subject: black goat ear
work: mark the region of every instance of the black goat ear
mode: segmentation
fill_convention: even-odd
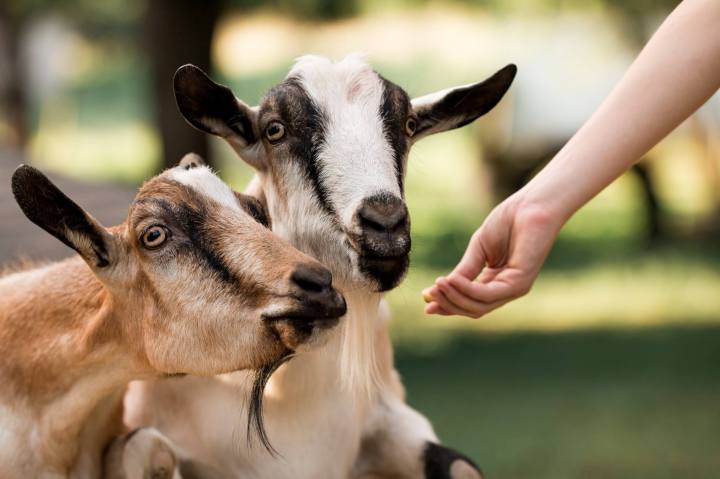
[[[237,192],[234,192],[236,197],[243,208],[243,209],[259,223],[268,228],[271,228],[271,222],[265,206],[258,198],[245,194]]]
[[[112,235],[93,218],[55,186],[45,175],[35,168],[21,164],[12,175],[12,190],[16,201],[28,219],[80,254],[90,266],[104,268],[111,264]]]
[[[243,146],[248,146],[256,142],[258,138],[256,130],[256,112],[245,104],[238,100],[230,89],[213,81],[205,72],[193,65],[188,64],[178,68],[173,79],[175,96],[178,107],[184,118],[194,127],[204,132],[219,136]]]
[[[498,104],[510,87],[517,72],[517,67],[511,63],[484,81],[470,85],[445,90],[417,98],[412,100],[413,111],[417,118],[417,126],[412,138],[417,139],[432,134],[453,129],[466,125],[488,112]]]

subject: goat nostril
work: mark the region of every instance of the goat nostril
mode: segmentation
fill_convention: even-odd
[[[322,286],[314,282],[301,279],[295,279],[294,281],[296,285],[300,287],[302,290],[312,292],[322,292],[323,288]]]
[[[371,204],[366,204],[358,213],[360,225],[363,229],[368,229],[383,233],[389,232],[393,232],[406,225],[408,216],[407,210],[403,204],[396,208],[378,208]]]
[[[321,293],[330,288],[332,281],[332,277],[329,271],[322,268],[304,265],[298,265],[292,274],[290,278],[292,282],[304,292],[317,293]]]
[[[379,232],[383,232],[387,230],[386,226],[379,222],[368,218],[360,214],[360,224],[363,229],[369,229],[374,230]]]

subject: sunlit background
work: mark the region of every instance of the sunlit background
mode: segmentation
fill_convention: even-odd
[[[268,88],[282,79],[296,56],[312,52],[338,59],[351,52],[364,52],[377,70],[415,95],[483,79],[509,62],[518,64],[519,73],[510,93],[492,113],[469,127],[422,140],[411,153],[407,183],[414,244],[410,275],[390,296],[398,368],[405,379],[410,402],[430,418],[442,439],[476,459],[491,478],[715,478],[720,474],[720,98],[715,97],[637,166],[594,200],[567,224],[532,293],[481,320],[424,316],[420,290],[456,264],[470,236],[492,206],[527,181],[584,121],[619,79],[645,41],[676,2],[649,0],[460,0],[447,2],[416,0],[277,0],[273,1],[123,0],[4,0],[0,6],[0,258],[5,264],[19,257],[58,258],[70,252],[21,217],[9,193],[9,177],[16,164],[26,161],[47,171],[85,207],[106,222],[121,221],[135,186],[191,149],[207,155],[223,178],[241,190],[253,174],[224,143],[195,134],[181,119],[172,102],[171,75],[176,67],[189,61],[204,66],[249,104],[256,104]]]

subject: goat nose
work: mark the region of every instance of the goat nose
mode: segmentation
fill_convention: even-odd
[[[400,199],[393,195],[378,195],[365,199],[358,211],[358,215],[360,222],[360,226],[365,230],[369,229],[381,233],[392,233],[406,226],[408,217],[408,212],[404,202]]]
[[[319,266],[304,264],[299,264],[291,274],[290,279],[295,286],[305,293],[323,293],[330,289],[332,281],[332,275],[328,270]]]
[[[346,313],[346,304],[344,298],[332,285],[332,276],[330,272],[319,264],[305,263],[296,266],[290,277],[290,281],[296,289],[296,297],[304,304],[306,313],[314,320],[336,319]]]

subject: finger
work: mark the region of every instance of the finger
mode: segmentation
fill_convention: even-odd
[[[476,278],[485,266],[486,261],[482,246],[482,238],[479,230],[471,237],[466,250],[458,265],[454,269],[451,274],[460,275],[471,280]]]
[[[450,314],[457,315],[472,317],[476,317],[476,314],[472,311],[466,310],[450,301],[446,295],[440,290],[440,294],[435,302],[446,312]]]
[[[451,314],[442,308],[439,304],[435,302],[432,302],[425,306],[425,313],[428,314],[435,314],[442,315],[446,316]]]
[[[499,301],[506,301],[521,296],[527,292],[524,284],[515,282],[511,283],[497,280],[484,283],[469,280],[460,276],[452,276],[448,278],[449,283],[462,294],[477,301],[487,303],[491,303]]]
[[[504,268],[494,268],[486,267],[476,279],[476,281],[483,283],[487,283],[493,281]]]
[[[440,293],[436,285],[427,288],[422,291],[422,295],[425,302],[429,303],[435,300],[435,298],[439,296],[441,294]]]
[[[473,299],[461,293],[446,280],[438,283],[439,288],[450,303],[462,310],[471,313],[473,317],[478,317],[486,312],[488,308],[488,303],[487,303]]]
[[[486,315],[504,305],[510,301],[503,300],[500,301],[484,304],[480,307],[471,311],[465,309],[457,306],[442,306],[446,314],[450,314],[461,315],[476,319]],[[449,301],[448,297],[444,295],[444,301]]]
[[[486,308],[478,318],[484,316],[501,307],[511,301],[498,301],[491,303],[487,304]]]

